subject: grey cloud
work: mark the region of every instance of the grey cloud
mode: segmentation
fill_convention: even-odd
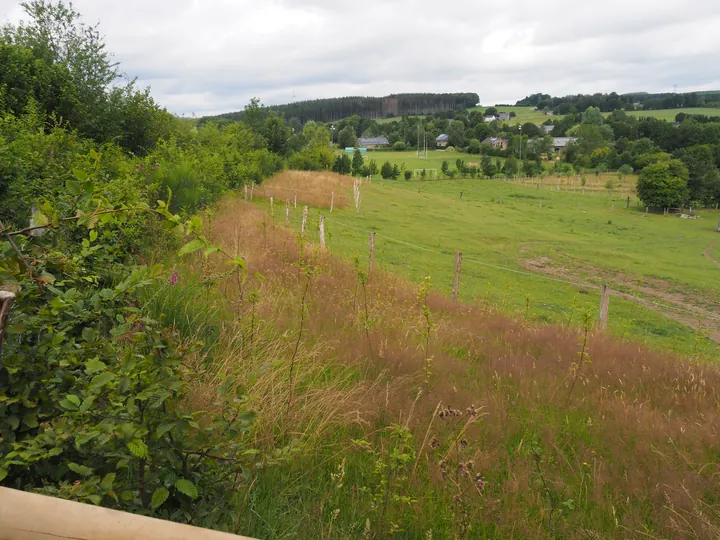
[[[503,3],[500,10],[493,3],[464,0],[441,2],[426,0],[253,0],[203,0],[75,0],[75,6],[91,24],[98,21],[124,71],[150,87],[157,100],[178,114],[209,114],[240,109],[255,94],[266,104],[343,95],[381,95],[394,92],[476,91],[484,103],[510,102],[537,91],[559,94],[604,91],[669,91],[675,83],[681,89],[708,89],[720,80],[715,57],[720,47],[720,4],[714,0],[692,0],[692,8],[674,0],[612,0],[579,2],[575,0],[523,0]],[[20,12],[16,1],[0,0],[0,19],[17,19]]]

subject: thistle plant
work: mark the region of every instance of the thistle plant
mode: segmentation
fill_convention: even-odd
[[[438,417],[450,427],[450,436],[445,443],[435,435],[430,442],[430,448],[434,450],[439,458],[437,465],[443,481],[453,495],[453,526],[455,538],[467,538],[472,528],[473,516],[470,515],[470,506],[468,498],[471,494],[481,495],[486,486],[486,482],[483,476],[475,470],[474,460],[469,458],[465,455],[468,451],[469,443],[465,434],[468,428],[481,414],[481,409],[472,405],[464,411],[450,407],[440,407]]]

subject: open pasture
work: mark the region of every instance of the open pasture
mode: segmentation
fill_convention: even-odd
[[[690,355],[715,356],[720,329],[716,315],[720,301],[720,285],[717,279],[717,212],[699,211],[700,219],[691,220],[644,213],[633,196],[628,206],[628,194],[608,191],[558,191],[555,185],[521,185],[502,180],[388,181],[362,185],[361,209],[358,213],[353,203],[330,214],[324,206],[311,213],[307,226],[309,239],[317,241],[318,212],[325,214],[328,249],[344,257],[368,261],[368,232],[376,231],[375,264],[417,282],[429,275],[434,288],[450,295],[456,252],[463,252],[460,292],[461,300],[486,302],[542,322],[577,324],[585,311],[597,316],[601,284],[609,284],[613,291],[608,328],[614,335]],[[292,214],[293,227],[300,228],[300,207]]]

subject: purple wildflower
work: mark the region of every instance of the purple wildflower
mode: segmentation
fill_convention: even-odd
[[[172,287],[173,286],[178,282],[179,278],[177,271],[174,271],[170,278],[169,279],[169,283]]]

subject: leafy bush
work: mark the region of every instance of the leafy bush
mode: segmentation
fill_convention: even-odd
[[[241,478],[248,478],[255,463],[263,461],[244,439],[253,419],[243,396],[233,393],[230,379],[219,388],[221,399],[208,405],[208,411],[190,413],[185,409],[189,381],[201,374],[191,373],[183,361],[199,344],[179,342],[177,336],[149,316],[140,303],[139,292],[168,276],[162,266],[126,266],[117,259],[112,243],[116,231],[128,225],[134,212],[152,215],[195,237],[179,251],[182,255],[204,249],[207,256],[220,249],[209,245],[199,231],[198,219],[184,224],[161,203],[156,210],[142,204],[133,209],[117,206],[93,189],[93,179],[80,177],[66,184],[66,190],[75,193],[74,215],[67,215],[45,204],[37,224],[54,230],[36,239],[26,230],[4,231],[8,240],[1,244],[0,277],[18,289],[16,306],[12,313],[0,371],[0,481],[9,486],[135,511],[143,511],[185,522],[199,512],[220,512],[237,491],[233,488]],[[244,264],[241,258],[230,258],[239,272]],[[283,459],[281,451],[272,460]],[[174,275],[167,286],[175,286]]]

